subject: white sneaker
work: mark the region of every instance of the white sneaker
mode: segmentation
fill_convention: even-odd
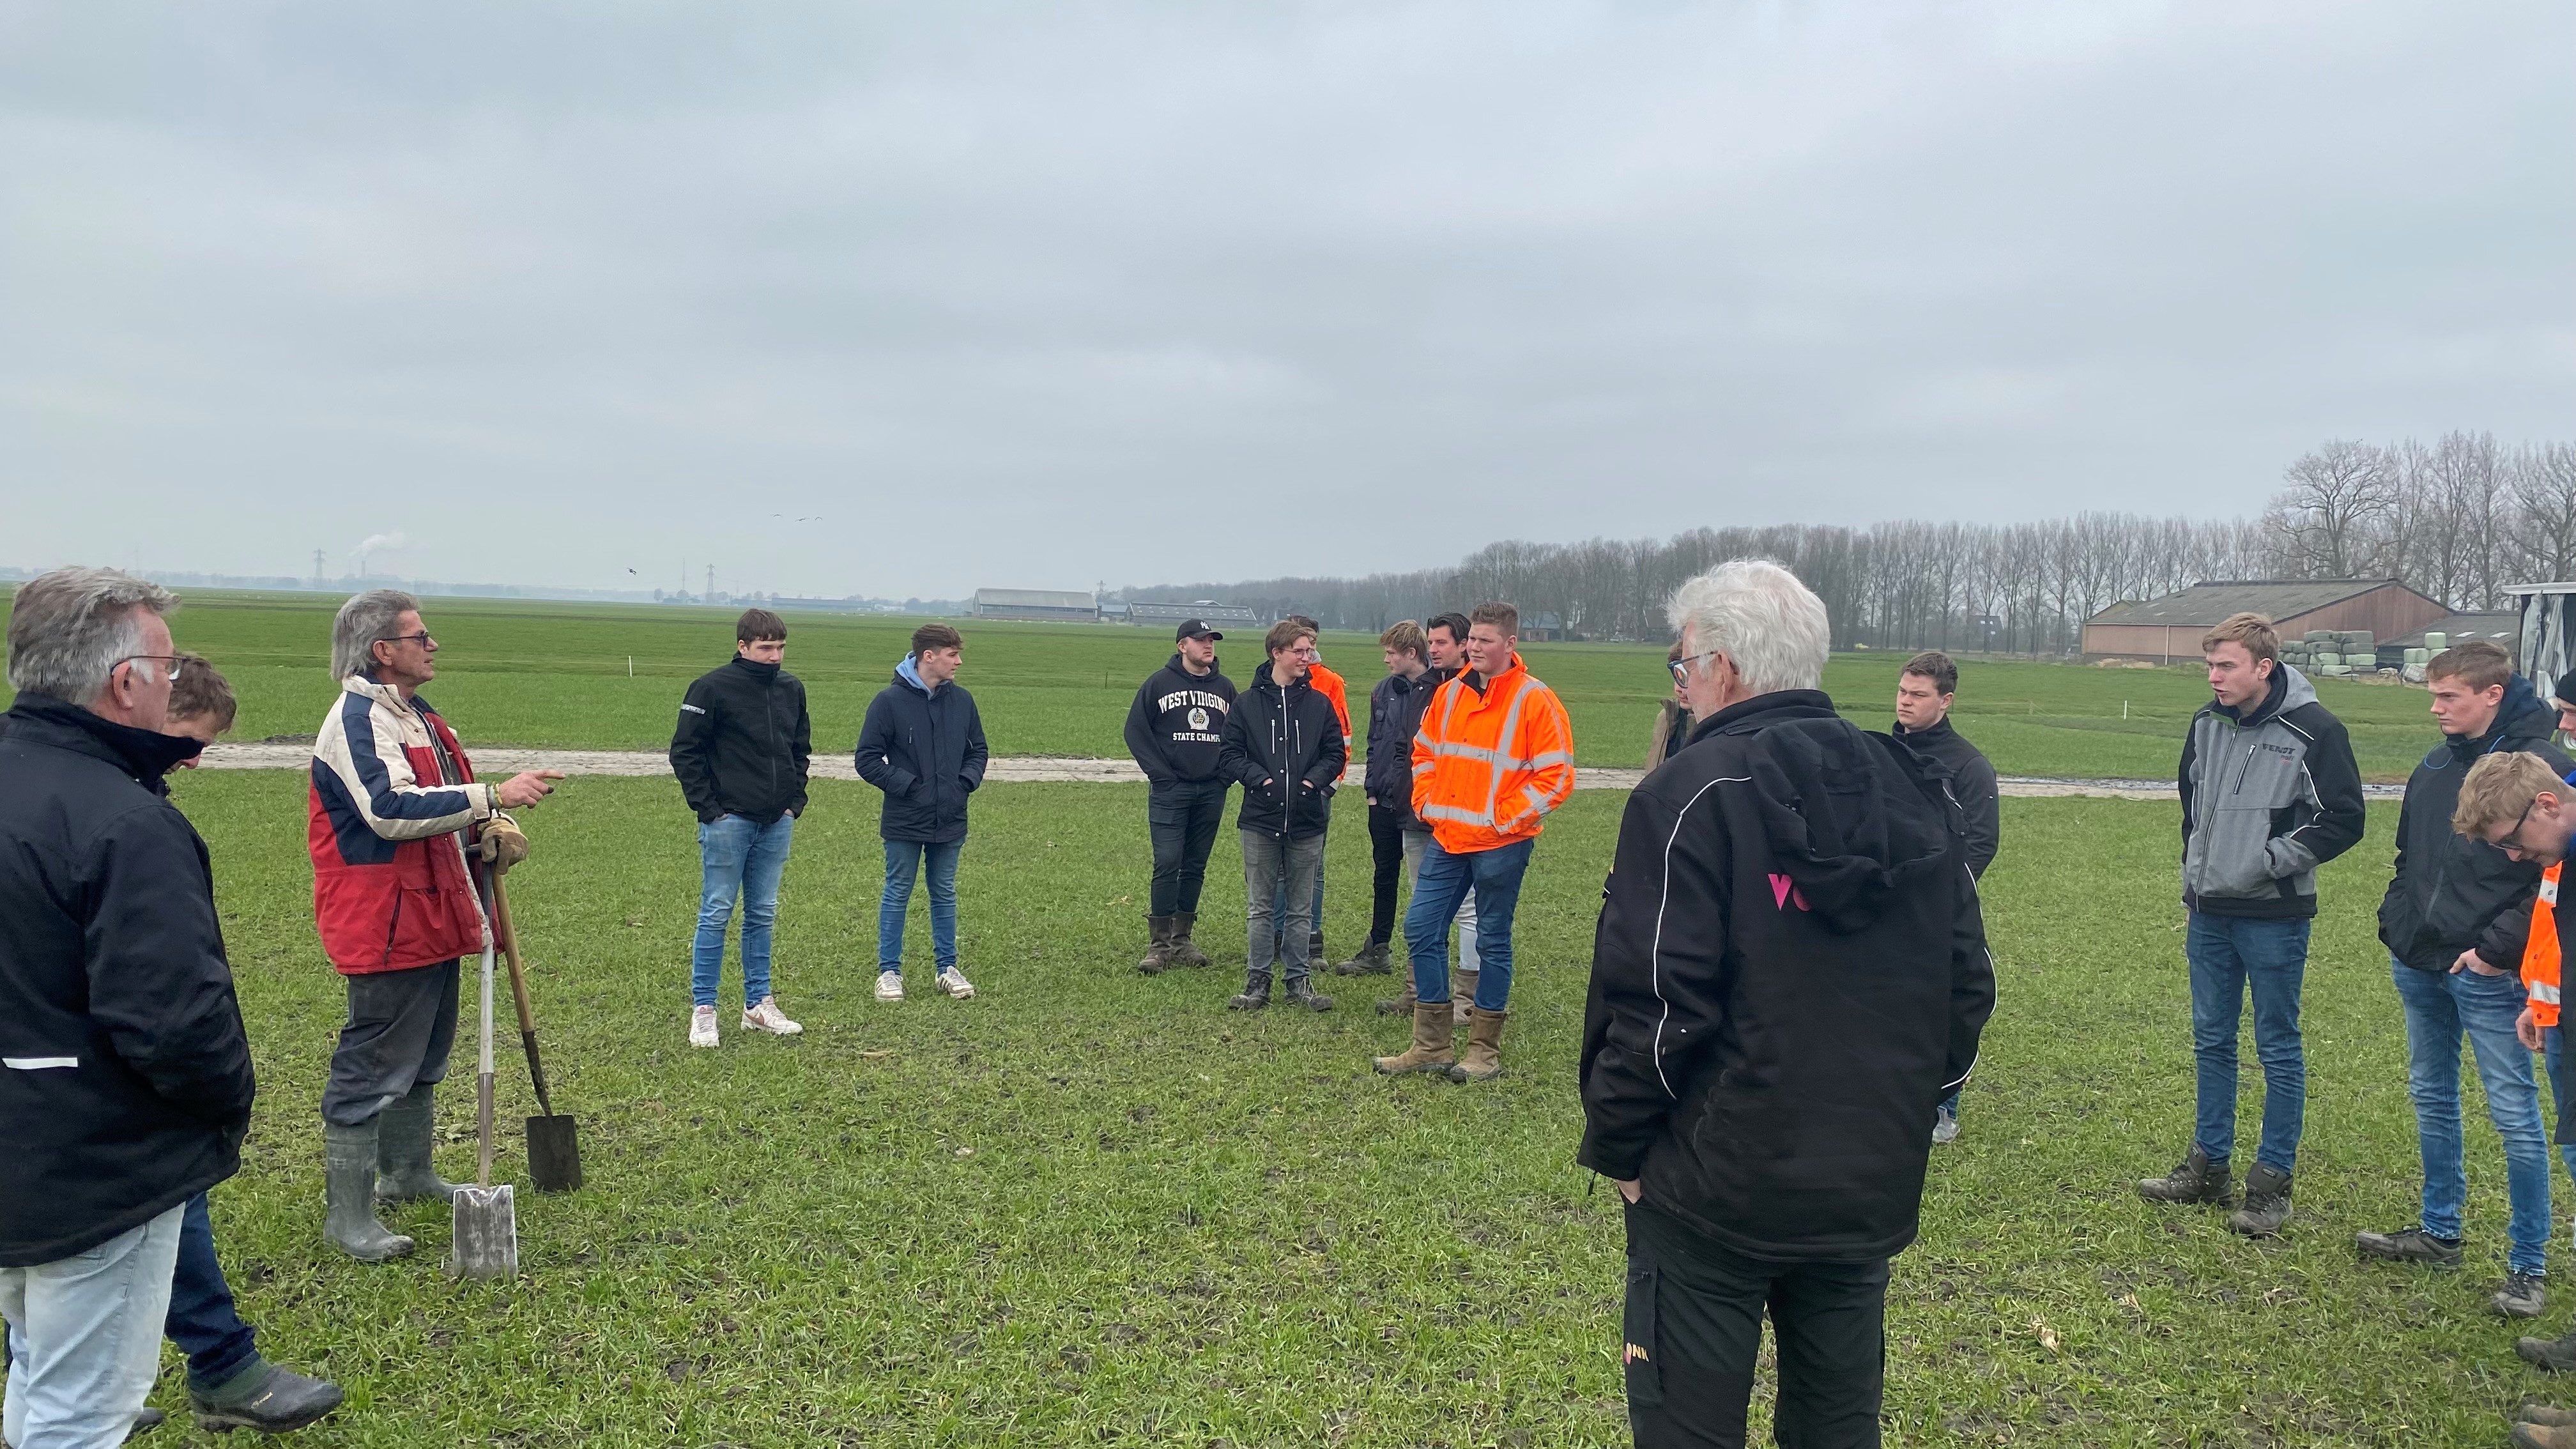
[[[949,967],[939,971],[935,979],[937,987],[951,998],[962,1000],[973,998],[976,993],[975,988],[957,967]]]
[[[719,1046],[719,1039],[716,1009],[710,1006],[698,1006],[693,1011],[689,1033],[689,1045],[699,1048],[713,1048]]]
[[[875,998],[880,1001],[900,1001],[904,999],[904,986],[900,971],[880,971],[875,988]]]
[[[763,1031],[782,1036],[800,1035],[803,1029],[800,1024],[785,1017],[772,998],[765,996],[753,1007],[746,1009],[742,1017],[743,1029]]]

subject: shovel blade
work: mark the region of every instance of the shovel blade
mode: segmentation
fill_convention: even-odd
[[[448,1270],[458,1278],[502,1278],[515,1276],[518,1270],[518,1245],[515,1221],[514,1187],[508,1183],[489,1187],[461,1186],[452,1198],[453,1254]]]
[[[575,1190],[584,1185],[578,1150],[576,1119],[569,1115],[551,1116],[532,1116],[526,1119],[527,1158],[533,1184],[539,1191],[562,1192]]]

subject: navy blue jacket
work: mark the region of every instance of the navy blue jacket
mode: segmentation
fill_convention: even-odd
[[[953,681],[932,692],[925,687],[907,655],[891,683],[870,701],[857,744],[854,761],[861,777],[884,792],[880,835],[889,840],[941,844],[962,840],[967,833],[967,797],[981,785],[989,754],[977,707],[970,693]]]
[[[1390,673],[1372,688],[1363,780],[1364,794],[1382,808],[1395,811],[1403,828],[1417,830],[1429,828],[1412,812],[1412,745],[1433,694],[1455,672],[1431,668],[1412,680]]]
[[[119,725],[58,700],[22,693],[0,726],[0,1142],[6,1142],[7,1169],[0,1172],[0,1266],[22,1267],[65,1259],[149,1221],[235,1173],[254,1095],[253,1068],[214,905],[207,852],[197,833],[167,798],[163,772],[197,751],[193,742]]]

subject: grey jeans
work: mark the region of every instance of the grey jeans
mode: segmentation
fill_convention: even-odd
[[[1248,970],[1254,978],[1265,977],[1275,947],[1285,966],[1285,981],[1292,984],[1306,980],[1310,970],[1308,955],[1314,897],[1325,848],[1324,835],[1284,840],[1261,831],[1238,831],[1244,856],[1248,914]],[[1277,903],[1284,882],[1284,918],[1274,919]]]
[[[449,961],[420,967],[346,976],[349,1013],[333,1055],[321,1108],[327,1123],[347,1127],[361,1126],[419,1084],[443,1081],[456,1034],[461,962]]]
[[[37,1266],[0,1268],[0,1319],[6,1320],[10,1363],[0,1434],[15,1445],[117,1445],[125,1439],[154,1382],[185,1212],[182,1203],[79,1254]]]

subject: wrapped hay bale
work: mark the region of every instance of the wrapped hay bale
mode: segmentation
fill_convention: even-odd
[[[2441,652],[2448,647],[2447,633],[2440,631],[2428,631],[2425,636],[2425,645],[2428,655]]]

